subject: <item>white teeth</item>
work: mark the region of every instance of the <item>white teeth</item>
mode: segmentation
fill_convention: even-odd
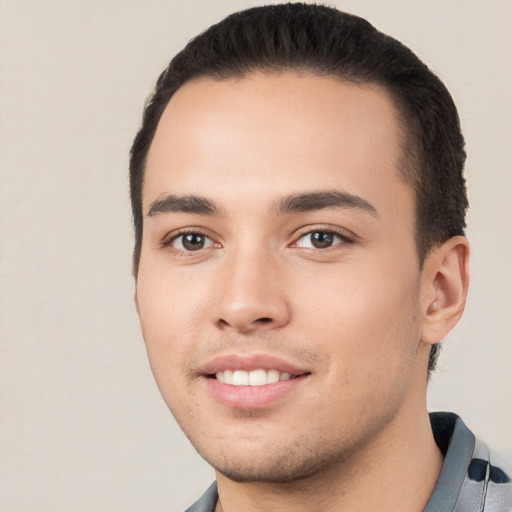
[[[249,373],[245,371],[239,370],[235,370],[233,374],[233,380],[232,384],[236,386],[247,385],[249,385]]]
[[[220,371],[216,372],[215,377],[216,375],[216,379],[223,383],[232,384],[233,384],[233,371],[229,370],[224,370],[226,371]]]
[[[267,375],[265,370],[261,369],[262,370],[256,370],[249,372],[249,385],[252,386],[261,386],[267,384]]]
[[[237,386],[247,385],[252,386],[261,386],[275,383],[281,380],[289,380],[293,377],[290,373],[277,371],[279,370],[270,370],[259,369],[248,372],[243,370],[228,370],[216,372],[215,377],[219,382]]]
[[[278,370],[269,370],[267,373],[267,383],[269,384],[278,382],[280,379],[280,374]]]

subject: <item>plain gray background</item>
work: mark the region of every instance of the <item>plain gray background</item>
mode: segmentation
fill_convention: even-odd
[[[132,236],[128,202],[127,155],[140,120],[144,98],[148,95],[160,71],[189,38],[234,10],[263,3],[238,0],[165,1],[161,0],[131,1],[0,0],[0,259],[0,356],[0,510],[8,512],[43,511],[182,511],[212,480],[212,470],[194,453],[160,398],[149,369],[132,301],[133,285],[130,273]],[[465,317],[447,341],[430,392],[430,408],[457,411],[489,444],[512,451],[511,361],[512,217],[510,154],[512,142],[512,31],[512,2],[508,0],[429,0],[341,0],[330,4],[360,15],[407,44],[441,76],[457,102],[468,147],[467,174],[471,205],[468,234],[473,246],[471,291]]]

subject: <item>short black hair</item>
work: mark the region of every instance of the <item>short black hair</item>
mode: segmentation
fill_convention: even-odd
[[[456,107],[447,89],[435,74],[410,50],[397,40],[380,32],[364,19],[326,6],[300,3],[288,3],[252,8],[234,13],[193,39],[173,59],[159,77],[154,91],[145,105],[142,125],[133,142],[130,161],[130,186],[135,238],[133,261],[134,275],[138,272],[143,230],[142,193],[146,159],[160,119],[170,99],[181,86],[194,78],[205,77],[221,80],[245,76],[256,71],[280,72],[301,71],[354,83],[379,85],[388,93],[401,117],[404,136],[401,176],[414,190],[416,211],[415,232],[418,257],[421,266],[429,250],[454,236],[464,234],[466,212],[468,205],[463,169],[466,155]],[[429,372],[435,368],[439,349],[438,343],[432,347],[429,362]]]

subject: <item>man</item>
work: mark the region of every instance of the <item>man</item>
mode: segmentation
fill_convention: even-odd
[[[189,511],[453,511],[504,511],[512,508],[511,486],[507,472],[455,414],[427,414],[426,391],[429,372],[435,368],[439,343],[461,318],[467,293],[469,246],[464,234],[467,200],[462,172],[465,156],[456,109],[446,88],[407,48],[356,17],[322,6],[291,4],[255,8],[230,16],[189,43],[160,76],[131,153],[131,193],[136,236],[134,256],[136,304],[152,370],[165,401],[195,448],[216,469],[216,482]]]

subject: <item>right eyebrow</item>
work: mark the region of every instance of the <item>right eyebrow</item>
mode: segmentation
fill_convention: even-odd
[[[331,208],[336,208],[355,209],[360,211],[367,212],[378,218],[379,216],[375,207],[368,201],[362,197],[345,192],[336,190],[328,190],[326,191],[317,191],[302,193],[295,193],[283,198],[275,204],[275,209],[278,213],[283,214],[302,212],[307,212]]]
[[[148,217],[152,217],[161,214],[178,212],[179,213],[191,213],[201,215],[221,215],[221,212],[217,205],[208,199],[204,197],[193,195],[179,196],[172,194],[157,199],[150,204],[147,215]]]

